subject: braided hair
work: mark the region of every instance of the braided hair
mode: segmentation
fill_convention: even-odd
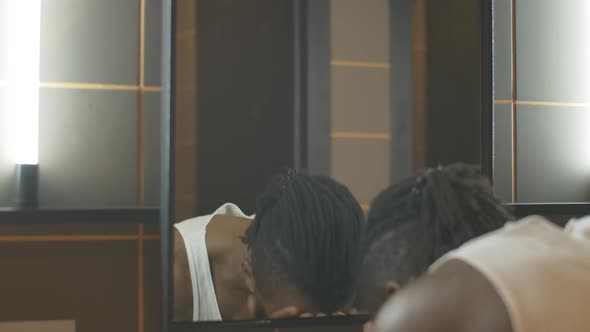
[[[383,287],[390,280],[402,285],[423,274],[435,260],[469,240],[501,227],[507,221],[512,220],[511,214],[493,194],[489,181],[482,175],[477,167],[460,164],[455,164],[448,166],[428,169],[384,190],[374,201],[368,216],[362,247],[362,265],[359,283],[359,303],[374,303],[383,293]],[[381,303],[362,305],[373,312]]]
[[[244,240],[250,250],[253,276],[258,289],[263,296],[272,296],[278,287],[291,285],[299,292],[319,311],[329,313],[336,311],[352,299],[355,290],[360,259],[360,243],[364,216],[358,203],[346,187],[327,177],[299,174],[289,171],[276,177],[267,190],[257,197],[255,218],[245,233]]]

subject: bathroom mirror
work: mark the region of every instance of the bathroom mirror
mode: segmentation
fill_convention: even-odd
[[[426,164],[435,164],[448,158],[463,160],[468,145],[470,162],[477,162],[472,143],[481,138],[481,161],[483,170],[493,178],[495,189],[506,201],[530,208],[524,212],[554,214],[577,214],[587,201],[587,149],[582,149],[585,131],[581,127],[587,109],[585,48],[569,49],[586,43],[585,2],[571,0],[582,7],[578,11],[546,1],[481,1],[468,8],[460,1],[452,2],[335,0],[331,1],[211,0],[169,1],[168,40],[171,52],[170,87],[168,98],[163,84],[163,106],[172,107],[172,118],[162,117],[163,138],[162,197],[164,277],[164,316],[174,330],[192,330],[202,327],[212,328],[265,327],[316,325],[323,321],[362,322],[363,317],[273,320],[260,315],[258,320],[238,321],[229,319],[195,320],[194,312],[176,313],[175,303],[174,261],[178,252],[188,255],[186,246],[175,246],[174,223],[211,213],[228,201],[238,205],[246,217],[254,214],[255,198],[273,174],[285,167],[329,175],[348,185],[366,211],[376,193],[393,181]],[[427,19],[421,27],[441,25],[445,34],[425,28],[421,34],[436,36],[420,43],[417,7]],[[446,11],[446,16],[465,10],[464,22],[452,25],[437,13]],[[555,17],[573,17],[549,29]],[[479,99],[483,102],[480,112],[474,111],[473,102]],[[466,38],[455,37],[463,31],[475,31]],[[449,74],[460,74],[448,85]],[[558,202],[569,208],[557,211]],[[438,106],[447,110],[441,118]]]
[[[195,304],[202,309],[204,304],[193,300],[193,288],[204,294],[202,283],[196,286],[188,258],[193,253],[207,255],[211,244],[208,236],[199,253],[187,246],[186,233],[181,234],[174,225],[195,217],[211,214],[226,203],[232,203],[241,210],[244,224],[255,211],[256,196],[266,188],[273,175],[288,168],[319,175],[334,175],[334,157],[339,165],[347,156],[334,140],[351,140],[356,151],[368,151],[369,155],[387,161],[387,156],[389,135],[383,133],[389,126],[372,117],[363,120],[372,127],[334,133],[331,105],[333,101],[330,80],[333,74],[331,62],[338,63],[331,58],[329,1],[220,0],[170,1],[169,35],[171,44],[170,91],[162,90],[163,110],[170,109],[172,116],[161,120],[162,136],[162,229],[164,264],[169,268],[164,274],[165,317],[174,331],[201,327],[214,328],[245,326],[269,327],[331,324],[361,324],[365,316],[332,317],[300,320],[288,315],[281,320],[270,320],[269,315],[194,316]],[[344,62],[343,68],[358,69],[374,80],[374,71],[381,85],[389,78],[387,52],[381,52],[381,60]],[[384,162],[369,187],[362,183],[357,189],[366,205],[377,191],[388,184],[389,164]],[[216,282],[210,284],[209,294],[215,297],[241,297],[241,290],[219,289]],[[388,86],[380,86],[379,116],[389,116]],[[354,178],[354,166],[344,171],[345,177]],[[232,277],[238,278],[242,272],[239,261]],[[206,264],[206,274],[214,275],[210,264]],[[381,6],[370,10],[386,8],[387,1],[380,1]],[[385,20],[378,28],[389,30]],[[244,234],[235,234],[233,239],[237,241]],[[378,51],[387,51],[388,45],[383,45]],[[349,126],[355,123],[354,119],[346,119]],[[165,37],[162,52],[167,53]],[[228,311],[219,307],[220,314]],[[207,235],[212,233],[207,225]]]
[[[172,64],[168,63],[172,90],[162,87],[163,109],[172,109],[172,118],[162,118],[163,139],[162,190],[162,243],[164,263],[164,316],[174,330],[258,327],[267,328],[328,324],[341,324],[359,327],[365,316],[272,320],[262,314],[255,320],[216,319],[203,321],[195,318],[193,309],[178,313],[178,292],[192,297],[191,269],[185,266],[184,291],[174,281],[174,261],[180,257],[188,261],[187,245],[180,246],[173,224],[198,216],[210,214],[227,202],[235,203],[247,218],[255,212],[255,196],[263,190],[273,174],[287,167],[331,176],[348,186],[366,212],[371,201],[383,188],[424,166],[456,161],[479,162],[479,111],[472,111],[479,106],[481,18],[492,13],[483,1],[467,5],[460,0],[445,3],[416,0],[298,0],[286,1],[264,0],[179,0],[170,2],[169,34]],[[457,76],[453,84],[448,84],[449,72]],[[166,82],[166,69],[161,75]],[[442,117],[441,108],[448,109]]]

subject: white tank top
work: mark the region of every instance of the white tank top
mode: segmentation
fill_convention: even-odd
[[[222,320],[217,300],[210,268],[208,254],[206,244],[206,227],[213,217],[217,215],[227,215],[252,219],[254,216],[246,216],[235,204],[227,203],[217,209],[213,214],[189,219],[173,225],[179,232],[183,239],[187,254],[192,287],[193,309],[193,321],[218,321]]]
[[[475,268],[487,278],[496,290],[503,301],[510,316],[513,332],[590,332],[590,217],[583,219],[570,221],[564,230],[537,216],[532,216],[516,222],[509,223],[501,229],[471,241],[442,257],[431,267],[431,271],[440,267],[451,260],[460,260]]]

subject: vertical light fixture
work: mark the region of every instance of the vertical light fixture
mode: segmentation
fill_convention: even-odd
[[[17,186],[15,205],[20,208],[37,208],[38,180],[38,138],[39,116],[39,81],[41,0],[4,0],[5,45],[4,49],[6,62],[6,104],[7,120],[6,127],[8,148],[12,159],[16,166]]]
[[[585,34],[582,38],[585,43],[586,47],[586,58],[590,57],[590,2],[585,0],[583,9],[584,11],[584,21],[585,29],[583,30]],[[585,82],[585,90],[587,94],[587,97],[585,101],[588,111],[590,107],[590,64],[587,60],[585,63],[586,66],[584,74]],[[590,130],[586,130],[587,139],[585,140],[587,156],[588,167],[588,171],[590,174],[590,149],[587,147],[590,146]],[[586,123],[590,126],[590,120]],[[590,119],[590,115],[588,118]]]

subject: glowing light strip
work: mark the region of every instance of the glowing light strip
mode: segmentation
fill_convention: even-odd
[[[7,127],[5,131],[7,135],[8,148],[13,162],[17,164],[38,164],[38,158],[39,76],[41,0],[5,0],[4,21],[6,34],[5,39],[6,43],[2,50],[6,53],[6,95]]]

